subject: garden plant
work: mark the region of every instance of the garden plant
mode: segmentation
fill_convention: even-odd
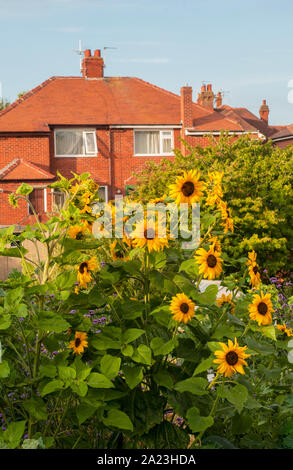
[[[170,234],[170,220],[168,216],[166,237],[159,237],[159,219],[141,239],[125,233],[123,238],[93,236],[93,228],[100,215],[93,209],[99,200],[98,187],[89,174],[75,175],[70,180],[62,177],[50,186],[65,193],[65,206],[42,223],[35,212],[35,223],[16,235],[13,227],[0,230],[0,255],[20,258],[22,270],[12,272],[7,280],[0,283],[0,329],[1,351],[0,374],[0,448],[124,449],[221,448],[293,448],[293,376],[289,353],[292,346],[292,292],[287,285],[285,311],[279,290],[260,269],[261,255],[251,245],[244,255],[233,257],[224,250],[237,228],[233,223],[233,213],[224,197],[222,182],[225,175],[217,169],[201,174],[197,168],[178,168],[171,184],[165,185],[164,194],[153,194],[153,200],[162,208],[167,202],[192,204],[201,203],[201,236],[199,246],[192,250],[182,249],[182,238],[174,239]],[[29,195],[33,188],[23,183],[10,197],[11,206],[16,206],[23,199],[30,205]],[[35,257],[23,246],[29,239],[39,255]],[[203,284],[203,280],[218,281],[227,289],[219,294],[219,283]],[[109,208],[115,219],[115,204]],[[146,223],[144,217],[137,225]]]

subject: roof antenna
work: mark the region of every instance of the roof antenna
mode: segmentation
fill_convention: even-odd
[[[80,58],[80,72],[82,72],[82,55],[84,51],[83,49],[82,51],[82,43],[80,39],[79,41],[79,49],[77,50],[72,50],[75,52],[78,54],[79,54]]]
[[[113,47],[105,46],[104,48],[103,46],[104,54],[104,68],[106,68],[106,50],[109,49],[113,49],[111,50],[115,49],[119,49],[117,47]]]

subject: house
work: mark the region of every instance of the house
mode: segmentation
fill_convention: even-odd
[[[173,157],[173,149],[180,146],[185,153],[180,136],[192,145],[207,145],[207,135],[217,136],[224,130],[236,136],[251,134],[257,138],[266,139],[287,131],[268,125],[269,108],[264,100],[260,110],[259,118],[245,108],[233,108],[222,104],[221,92],[214,95],[211,84],[202,86],[195,103],[192,98],[192,87],[183,85],[179,96],[136,77],[104,77],[104,60],[99,50],[85,50],[82,65],[82,76],[52,77],[24,95],[0,113],[0,227],[16,224],[20,228],[33,221],[31,211],[23,200],[18,209],[12,210],[8,202],[8,194],[16,189],[20,182],[27,182],[35,188],[29,198],[42,219],[56,206],[62,205],[62,194],[48,190],[47,185],[55,180],[57,170],[66,177],[72,177],[72,172],[81,173],[88,171],[100,186],[101,196],[106,200],[113,198],[116,194],[127,194],[134,183],[132,173],[143,167],[146,161]]]

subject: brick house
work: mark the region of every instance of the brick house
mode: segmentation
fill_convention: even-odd
[[[85,50],[82,65],[82,76],[72,77],[51,77],[0,112],[0,228],[15,223],[19,228],[33,221],[27,204],[21,204],[18,209],[12,210],[8,203],[8,194],[24,181],[35,187],[30,197],[38,213],[44,218],[54,205],[61,205],[60,194],[51,192],[46,186],[56,179],[56,170],[68,178],[72,172],[79,173],[89,171],[100,186],[103,199],[111,199],[117,194],[126,194],[134,183],[132,173],[143,167],[146,161],[173,157],[173,148],[180,147],[185,151],[178,137],[182,137],[192,145],[207,145],[207,135],[217,136],[224,130],[236,135],[250,134],[257,138],[266,139],[281,132],[281,126],[273,127],[268,124],[269,108],[264,100],[260,110],[259,118],[245,108],[233,108],[222,104],[221,92],[214,96],[211,85],[203,85],[195,103],[192,99],[192,88],[184,85],[179,96],[138,78],[130,77],[104,77],[104,62],[98,49],[92,55],[90,50]]]

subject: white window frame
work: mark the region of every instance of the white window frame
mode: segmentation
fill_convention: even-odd
[[[134,129],[134,138],[133,136],[134,144],[134,156],[139,156],[137,157],[143,156],[147,157],[160,156],[173,156],[174,154],[173,149],[169,152],[162,152],[163,146],[163,142],[164,138],[163,136],[163,132],[170,132],[171,140],[171,149],[175,148],[174,147],[174,133],[173,129],[159,128],[155,128],[149,129],[151,128],[148,128],[144,129]],[[135,153],[135,137],[136,133],[141,132],[153,132],[159,132],[160,134],[160,153],[155,154],[141,153]]]
[[[55,191],[58,192],[58,190],[61,194],[63,192],[57,189],[51,188],[51,210],[53,211],[58,209],[56,205],[55,204],[55,198],[54,193]],[[61,210],[63,209],[63,205],[60,209]],[[65,195],[64,193],[64,197],[65,199]],[[64,201],[65,203],[65,200]]]
[[[99,185],[99,188],[105,188],[105,202],[108,203],[108,185]]]
[[[54,131],[54,147],[55,157],[58,158],[70,158],[89,157],[98,156],[97,139],[96,133],[96,129],[90,128],[84,129],[86,128],[56,128]],[[82,154],[62,155],[57,154],[56,145],[56,132],[61,130],[65,131],[69,131],[76,130],[82,131],[83,137],[83,142],[85,150],[87,153],[86,154]],[[95,148],[94,152],[87,152],[87,146],[86,134],[89,134],[87,133],[94,134],[94,144]]]

